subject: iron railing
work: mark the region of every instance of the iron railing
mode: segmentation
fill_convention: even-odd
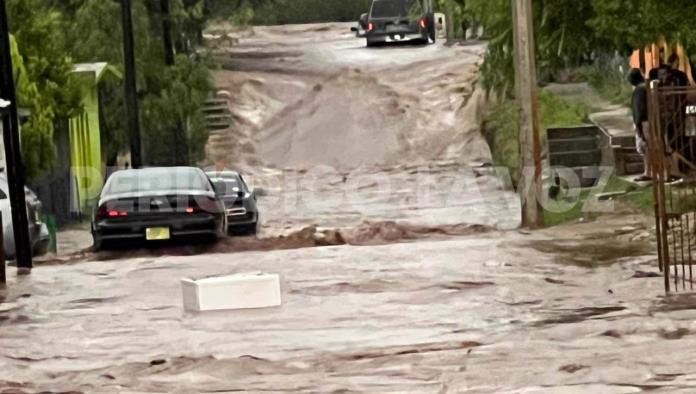
[[[696,88],[678,87],[660,87],[655,83],[648,88],[649,129],[648,140],[649,161],[653,180],[657,245],[659,260],[659,268],[663,272],[665,291],[693,290],[693,260],[696,255]],[[670,182],[670,174],[682,174],[682,181]]]

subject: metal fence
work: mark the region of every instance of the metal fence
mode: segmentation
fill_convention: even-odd
[[[660,87],[654,82],[648,89],[648,101],[650,127],[648,136],[649,160],[654,186],[655,212],[657,243],[660,270],[663,271],[665,291],[693,290],[693,260],[696,255],[696,88],[678,87]],[[683,179],[675,181],[671,179],[671,175],[680,175]]]

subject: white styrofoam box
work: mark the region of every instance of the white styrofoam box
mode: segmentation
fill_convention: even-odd
[[[276,274],[256,273],[244,273],[235,275],[201,278],[197,280],[185,278],[181,280],[182,286],[184,309],[191,311],[207,311],[233,309],[248,309],[272,307],[281,305],[280,277]]]

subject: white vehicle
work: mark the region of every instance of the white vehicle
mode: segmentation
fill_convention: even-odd
[[[41,221],[41,203],[35,193],[29,189],[25,187],[25,195],[29,226],[29,235],[32,247],[33,256],[39,256],[47,253],[50,237],[46,224]],[[2,216],[2,220],[4,244],[6,259],[11,260],[15,259],[15,247],[12,217],[9,196],[9,188],[7,178],[5,173],[0,173],[0,209]]]

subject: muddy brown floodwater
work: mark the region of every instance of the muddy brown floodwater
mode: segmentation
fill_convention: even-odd
[[[432,393],[451,392],[576,392],[627,393],[659,388],[673,392],[688,392],[696,373],[684,360],[694,358],[696,303],[691,296],[664,297],[661,277],[634,277],[636,272],[655,271],[655,256],[603,256],[594,269],[558,259],[565,254],[524,245],[583,243],[582,230],[592,230],[592,223],[568,229],[527,234],[512,231],[376,246],[336,246],[279,251],[138,258],[63,266],[43,266],[28,277],[12,277],[0,310],[0,388],[24,392],[306,392]],[[179,278],[259,270],[280,273],[282,280],[283,307],[262,310],[188,314],[182,310]]]
[[[490,153],[478,129],[485,102],[476,86],[483,45],[365,48],[364,42],[349,35],[350,24],[266,27],[236,32],[216,46],[221,68],[214,74],[217,88],[228,91],[231,127],[212,136],[207,149],[209,164],[221,161],[244,172],[252,184],[263,187],[261,239],[230,239],[215,245],[110,252],[96,255],[84,252],[39,267],[29,276],[16,276],[11,268],[8,288],[0,291],[0,393],[193,393],[197,392],[402,393],[575,393],[692,392],[696,373],[689,361],[696,358],[696,299],[685,294],[665,297],[649,235],[650,225],[644,218],[620,214],[537,232],[518,231],[519,204],[506,176],[489,167]],[[269,309],[192,314],[183,311],[179,279],[251,271],[281,274],[283,306]]]
[[[211,135],[207,149],[209,163],[221,163],[244,172],[252,184],[264,187],[270,194],[261,200],[263,236],[283,235],[310,226],[344,229],[357,226],[364,222],[400,221],[429,227],[467,223],[510,229],[519,226],[519,201],[510,188],[509,175],[484,166],[491,163],[491,152],[479,130],[486,102],[479,84],[478,66],[486,47],[480,43],[447,47],[438,44],[428,46],[406,45],[365,48],[364,39],[356,39],[349,30],[351,24],[337,24],[261,27],[230,33],[237,45],[220,44],[214,53],[222,68],[214,72],[215,84],[230,109],[230,127]]]

